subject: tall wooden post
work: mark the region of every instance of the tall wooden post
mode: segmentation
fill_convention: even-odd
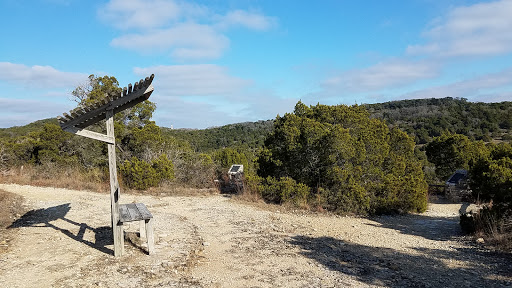
[[[122,255],[124,251],[124,238],[123,231],[122,227],[119,222],[119,199],[120,195],[119,186],[117,178],[116,156],[115,154],[115,136],[114,131],[113,110],[106,110],[106,120],[107,136],[114,140],[112,140],[112,143],[108,143],[109,173],[110,171],[110,187],[111,209],[111,220],[114,242],[114,254],[116,258]]]
[[[111,95],[82,108],[81,106],[71,110],[69,114],[65,113],[57,118],[62,129],[75,134],[104,142],[108,144],[108,155],[109,161],[110,183],[111,213],[111,220],[114,242],[114,254],[116,257],[121,256],[124,252],[124,238],[122,226],[120,222],[119,203],[120,194],[119,185],[117,178],[117,173],[115,149],[115,139],[113,115],[119,112],[132,107],[148,99],[152,93],[154,89],[151,84],[155,75],[153,73],[151,76],[141,80],[133,85],[129,84],[128,87],[124,87],[120,93],[116,95]],[[107,135],[84,129],[102,120],[106,118]],[[152,215],[147,211],[148,216],[145,220],[152,218]],[[153,248],[148,246],[151,254]],[[146,226],[151,228],[151,222]]]

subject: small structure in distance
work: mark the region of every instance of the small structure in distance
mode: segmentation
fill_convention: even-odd
[[[471,195],[471,191],[468,185],[468,174],[467,170],[460,169],[453,173],[445,183],[445,194],[447,198],[453,201],[457,202],[463,200],[467,200]]]
[[[230,181],[235,181],[240,180],[242,179],[243,171],[244,168],[243,165],[239,164],[233,164],[228,171],[228,173]]]
[[[214,180],[216,186],[221,193],[241,193],[244,191],[243,174],[244,167],[240,164],[232,164],[227,173],[227,178],[225,174],[221,177],[223,178]]]

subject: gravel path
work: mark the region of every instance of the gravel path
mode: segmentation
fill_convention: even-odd
[[[155,217],[156,255],[148,256],[136,235],[138,224],[127,227],[126,255],[119,259],[113,258],[109,195],[84,191],[1,184],[0,189],[23,196],[29,213],[20,216],[7,231],[10,238],[8,250],[0,255],[0,282],[6,287],[382,287],[493,287],[512,286],[512,260],[509,255],[490,252],[463,238],[458,223],[458,214],[461,204],[432,204],[425,214],[391,217],[359,218],[312,214],[299,211],[284,212],[275,206],[263,208],[243,204],[220,195],[197,197],[166,197],[121,195],[121,203],[141,202],[146,204]]]

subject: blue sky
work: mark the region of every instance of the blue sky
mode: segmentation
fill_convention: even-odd
[[[153,119],[161,126],[179,128],[203,128],[233,123],[271,119],[292,111],[296,102],[300,100],[307,104],[348,104],[375,103],[404,99],[451,97],[464,97],[472,101],[493,102],[512,101],[512,0],[494,1],[389,0],[277,1],[238,0],[234,1],[122,0],[100,1],[58,0],[1,0],[0,8],[2,12],[0,39],[0,127],[9,127],[59,115],[75,107],[70,93],[76,86],[84,83],[90,74],[115,76],[122,87],[155,73],[154,92],[150,99],[158,105]]]

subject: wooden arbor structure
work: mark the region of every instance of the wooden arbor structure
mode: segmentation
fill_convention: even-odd
[[[108,151],[110,180],[111,222],[113,231],[114,245],[114,253],[115,257],[122,256],[124,249],[123,223],[133,221],[145,221],[145,226],[149,255],[154,252],[154,244],[152,224],[152,216],[143,203],[123,205],[119,205],[120,192],[117,174],[115,147],[114,123],[113,118],[116,113],[120,112],[148,99],[152,93],[154,89],[151,84],[154,78],[154,73],[151,76],[141,80],[133,85],[130,84],[122,89],[122,92],[116,95],[108,95],[102,100],[94,103],[85,107],[77,107],[69,112],[57,117],[61,127],[65,131],[104,142],[108,144]],[[104,119],[106,119],[106,135],[88,130],[86,128]]]

